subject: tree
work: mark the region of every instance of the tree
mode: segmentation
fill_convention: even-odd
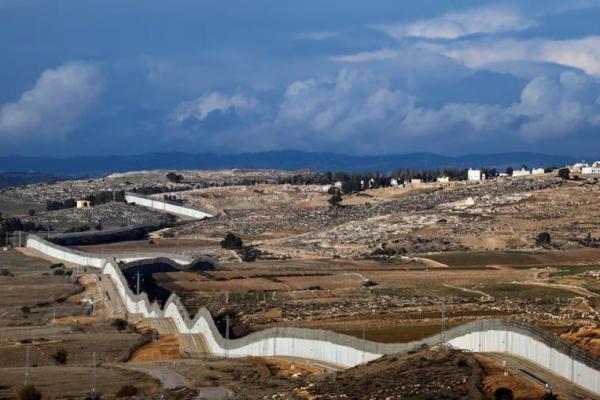
[[[241,249],[243,246],[243,242],[241,238],[233,233],[229,232],[228,232],[220,243],[221,247],[227,249]]]
[[[54,354],[50,356],[59,364],[66,364],[67,360],[67,353],[65,349],[61,347],[59,347]]]
[[[341,192],[338,188],[334,187],[331,188],[335,190],[330,190],[331,197],[328,201],[329,203],[332,207],[339,207],[341,202],[342,202],[342,197]]]
[[[559,396],[551,392],[548,392],[543,395],[541,400],[557,400]]]
[[[35,209],[29,209],[28,212],[29,216],[35,216]]]
[[[549,233],[547,232],[542,232],[537,236],[536,241],[536,245],[540,246],[545,247],[549,246],[551,243],[551,238]]]
[[[560,168],[557,173],[557,175],[558,177],[566,180],[569,179],[570,175],[570,172],[568,168]]]
[[[503,387],[496,389],[494,393],[494,399],[497,400],[513,400],[514,398],[512,391],[513,390],[506,388]]]
[[[166,177],[170,182],[174,183],[178,183],[182,182],[183,178],[183,176],[174,172],[169,172],[166,176]]]
[[[123,385],[116,394],[117,397],[129,397],[134,396],[138,393],[138,389],[135,386],[127,384],[129,385]]]
[[[505,172],[508,176],[512,176],[513,172],[514,171],[512,166],[510,166],[506,168]]]
[[[42,395],[41,393],[35,386],[31,385],[25,385],[18,393],[18,399],[21,400],[40,400],[42,399]]]

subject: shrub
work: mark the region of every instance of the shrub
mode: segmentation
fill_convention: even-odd
[[[127,397],[134,396],[138,393],[138,389],[135,386],[131,385],[123,385],[119,390],[116,395],[118,396],[116,397]]]
[[[17,396],[19,400],[40,400],[42,399],[42,395],[41,393],[35,386],[31,385],[26,385],[18,392],[18,396]]]
[[[536,240],[536,244],[539,246],[541,246],[545,247],[550,245],[551,243],[551,238],[549,233],[547,232],[542,232],[537,236]]]
[[[242,239],[238,236],[230,232],[228,232],[220,243],[221,247],[227,249],[239,249],[243,247],[243,243]]]
[[[551,392],[547,392],[542,396],[541,400],[557,400],[559,396]]]
[[[497,400],[513,400],[514,398],[512,391],[513,390],[506,388],[503,387],[496,389],[494,393],[494,399]]]
[[[65,270],[63,269],[55,269],[53,273],[53,275],[61,276],[65,275]]]
[[[0,271],[0,276],[9,277],[11,277],[15,275],[7,269],[6,268],[2,268]]]
[[[331,194],[331,198],[327,200],[331,206],[334,207],[340,206],[340,204],[342,201],[342,197],[341,192],[339,189],[335,188],[334,189]]]
[[[67,353],[65,349],[61,347],[59,347],[54,354],[50,356],[59,364],[66,364],[67,360]]]
[[[31,310],[29,306],[28,306],[25,305],[21,307],[21,310],[23,314],[29,314]]]
[[[112,324],[118,331],[122,331],[126,329],[128,326],[128,321],[120,318],[113,320]]]
[[[49,268],[52,269],[60,268],[64,268],[66,266],[62,263],[57,263],[50,265]]]

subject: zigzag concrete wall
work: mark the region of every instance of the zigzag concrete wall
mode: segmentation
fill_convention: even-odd
[[[102,269],[103,274],[110,276],[128,312],[132,314],[140,314],[147,318],[171,318],[175,323],[179,332],[202,334],[208,346],[214,354],[232,357],[252,355],[257,356],[289,356],[321,361],[345,367],[351,367],[377,358],[382,355],[407,351],[423,344],[438,345],[442,342],[439,335],[415,342],[390,344],[367,341],[329,331],[295,328],[273,328],[253,333],[242,338],[230,340],[223,338],[217,329],[208,310],[202,308],[192,320],[177,294],[171,295],[162,309],[157,305],[150,303],[146,294],[135,295],[130,289],[115,259],[102,259],[50,243],[34,235],[27,237],[27,246],[55,258],[82,265],[87,265]],[[536,363],[600,396],[600,359],[555,336],[523,322],[498,319],[473,322],[448,330],[445,336],[446,342],[453,347],[474,352],[507,352]]]
[[[199,219],[212,218],[214,215],[195,208],[186,207],[166,201],[158,200],[148,196],[132,193],[125,193],[125,201],[128,203],[132,203],[162,211],[181,216],[189,217]]]

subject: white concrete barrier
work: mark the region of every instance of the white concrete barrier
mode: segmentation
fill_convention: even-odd
[[[125,201],[128,203],[134,203],[143,206],[166,212],[176,215],[198,219],[212,218],[214,215],[202,210],[195,208],[187,207],[169,202],[155,199],[151,197],[134,193],[128,193],[125,194]]]
[[[238,339],[226,340],[219,332],[209,311],[202,307],[192,320],[177,294],[171,294],[162,310],[158,305],[150,303],[146,292],[137,295],[132,292],[115,259],[105,259],[52,244],[34,235],[28,235],[27,246],[53,257],[77,264],[101,268],[103,273],[110,276],[128,312],[132,314],[140,314],[147,318],[171,318],[180,333],[202,334],[212,353],[230,357],[253,356],[288,356],[321,361],[344,367],[351,367],[377,358],[385,354],[404,352],[424,344],[435,346],[441,343],[439,335],[415,342],[390,344],[367,341],[329,331],[297,328],[273,328],[253,333]],[[504,352],[516,355],[541,366],[600,396],[600,359],[555,336],[523,322],[497,319],[476,321],[448,330],[445,336],[448,345],[463,350],[475,352]]]

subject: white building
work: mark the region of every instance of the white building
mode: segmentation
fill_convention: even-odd
[[[533,175],[543,174],[545,173],[545,169],[543,168],[534,168],[531,173]]]
[[[445,176],[441,176],[437,178],[437,182],[440,183],[448,183],[450,181],[449,177]]]
[[[498,176],[500,178],[507,178],[509,175],[506,173],[499,173]]]
[[[91,201],[87,200],[77,200],[76,203],[76,208],[81,209],[85,209],[93,207]]]
[[[570,172],[573,173],[579,173],[583,171],[583,168],[589,167],[588,163],[582,162],[581,163],[577,163],[570,167]]]
[[[422,183],[422,179],[413,178],[412,180],[411,178],[411,184],[420,184]]]
[[[531,175],[531,171],[530,171],[525,168],[522,168],[518,170],[514,170],[512,174],[513,177],[518,177]]]
[[[478,181],[485,180],[486,178],[484,173],[480,170],[469,169],[468,172],[467,177],[468,181]]]
[[[390,182],[390,186],[395,187],[399,186],[398,179],[394,178],[391,178]]]
[[[581,168],[581,173],[584,174],[600,174],[600,161],[597,161],[593,163],[592,166],[586,166]]]

